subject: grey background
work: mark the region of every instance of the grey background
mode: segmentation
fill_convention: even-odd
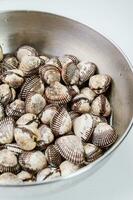
[[[14,9],[23,10],[25,9],[30,10],[40,10],[54,13],[62,15],[79,21],[90,26],[114,41],[123,50],[133,64],[133,0],[67,0],[13,0],[0,0],[0,10],[16,10]],[[73,199],[77,200],[84,199],[88,199],[95,200],[99,199],[106,200],[133,200],[133,128],[128,136],[122,144],[105,165],[98,171],[92,176],[78,184],[65,191],[60,192],[47,197],[42,197],[41,199],[53,200],[54,199],[62,200]],[[32,199],[34,200],[34,196]]]

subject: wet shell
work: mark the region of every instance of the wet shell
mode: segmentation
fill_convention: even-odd
[[[7,84],[1,84],[0,87],[0,102],[4,105],[6,105],[14,99],[16,94],[14,89],[9,87],[9,85]]]
[[[47,166],[47,161],[45,155],[40,151],[29,151],[31,152],[26,152],[22,153],[19,157],[19,162],[23,170],[27,170],[25,171],[36,173],[44,168],[48,167]]]
[[[39,57],[33,56],[24,56],[21,60],[19,67],[20,70],[22,70],[25,76],[29,76],[33,74],[37,73],[38,69],[39,69],[40,63],[41,62]]]
[[[82,113],[86,113],[90,112],[90,104],[88,99],[85,95],[81,94],[78,95],[77,95],[73,98],[72,102],[72,106],[71,109],[76,112]]]
[[[51,84],[56,81],[60,82],[60,72],[59,68],[58,68],[53,65],[44,65],[46,66],[41,66],[39,70],[39,73],[42,80],[48,84]]]
[[[54,82],[52,85],[46,88],[45,93],[46,98],[49,103],[60,104],[64,104],[70,101],[71,99],[71,95],[70,97],[69,92],[67,88],[68,87],[66,87],[60,83],[58,82]]]
[[[111,81],[111,77],[109,75],[103,74],[99,74],[92,76],[89,81],[89,86],[96,94],[100,94],[106,92],[110,85]]]
[[[59,151],[62,156],[63,157],[67,160],[75,164],[80,164],[84,162],[84,151],[82,143],[79,137],[78,137],[74,135],[69,135],[67,136],[63,136],[59,138],[55,141],[55,145],[57,146],[57,150]]]
[[[111,126],[106,123],[99,123],[96,127],[93,133],[92,138],[92,143],[97,146],[103,148],[107,147],[111,145],[116,141],[118,136],[116,132],[115,132]]]
[[[4,63],[8,65],[13,69],[14,67],[14,69],[17,68],[19,63],[16,57],[12,55],[8,54],[10,55],[6,55],[6,57],[4,59]]]
[[[81,94],[85,95],[88,99],[90,103],[93,101],[96,96],[96,93],[88,87],[84,87],[86,88],[81,89]]]
[[[54,135],[51,130],[47,125],[41,125],[39,128],[40,136],[40,140],[44,142],[44,144],[48,144],[52,143],[54,139]]]
[[[65,162],[62,162],[60,166],[61,176],[68,176],[73,173],[75,172],[80,168],[79,165],[76,165],[68,161],[63,161]]]
[[[14,133],[15,140],[18,146],[23,150],[29,151],[34,149],[36,146],[36,140],[37,140],[36,136],[32,131],[25,128],[15,128]]]
[[[101,116],[96,116],[91,114],[92,117],[94,122],[95,126],[102,122],[103,122],[107,123],[107,119],[105,117]]]
[[[79,70],[77,66],[77,65],[72,62],[70,63],[69,63],[63,66],[62,71],[62,78],[65,84],[67,85],[71,84],[70,85],[78,84],[79,80]]]
[[[83,140],[81,141],[88,142],[91,136],[94,129],[94,123],[93,119],[90,114],[86,114],[88,113],[84,114],[83,114],[75,119],[74,118],[73,124],[73,128],[75,135],[76,135],[80,138]]]
[[[61,109],[60,107],[54,116],[51,123],[51,129],[56,137],[57,136],[63,135],[69,132],[70,130],[71,132],[72,126],[72,122],[69,114],[65,108],[63,107],[61,107]]]
[[[70,85],[69,87],[68,85],[68,90],[71,97],[74,97],[80,93],[80,91],[77,85]]]
[[[20,169],[19,165],[17,161],[17,158],[14,153],[6,149],[4,149],[0,151],[0,173],[8,172],[17,173],[18,173]]]
[[[25,45],[20,47],[19,47],[16,53],[17,57],[17,58],[20,62],[21,60],[24,56],[37,56],[38,54],[36,50],[32,47],[27,45]]]
[[[111,111],[111,107],[109,102],[105,96],[104,95],[100,95],[96,98],[95,98],[93,102],[92,101],[91,110],[92,114],[99,116],[103,116],[106,117],[110,115]]]
[[[21,70],[15,69],[11,69],[13,70],[9,70],[3,73],[2,77],[2,81],[7,84],[11,87],[15,88],[19,88],[23,83],[24,81],[24,77],[23,79],[24,75],[23,72]]]
[[[12,143],[13,139],[14,129],[14,120],[12,118],[8,118],[8,117],[0,121],[0,144],[3,144]]]
[[[19,99],[16,99],[16,100],[11,103],[12,104],[7,105],[5,111],[7,116],[12,117],[15,119],[16,119],[22,116],[25,112],[25,102]]]
[[[61,63],[62,67],[63,67],[68,64],[73,62],[73,63],[77,65],[79,62],[78,58],[76,56],[72,55],[65,55],[59,58],[59,59]]]
[[[43,110],[46,104],[46,101],[44,97],[43,97],[39,94],[34,92],[30,92],[26,98],[26,111],[27,113],[38,114]]]
[[[0,102],[0,120],[2,120],[5,116],[4,108],[2,104]]]
[[[80,75],[79,85],[80,83],[80,85],[87,81],[87,79],[88,81],[90,77],[94,75],[95,72],[97,67],[96,66],[95,64],[88,61],[84,61],[80,62],[77,66],[79,68],[80,72],[79,71]]]
[[[21,171],[21,172],[17,174],[17,176],[20,180],[25,181],[31,180],[33,176],[32,174],[26,171]]]
[[[46,178],[45,180],[49,181],[50,180],[58,178],[61,176],[59,169],[58,171],[55,171]]]
[[[48,63],[49,59],[46,55],[42,55],[40,56],[39,57],[41,62],[40,65],[42,65],[46,64],[47,61]]]
[[[23,152],[23,150],[15,143],[11,143],[13,144],[6,144],[5,143],[4,148],[7,149],[12,152],[17,156]]]
[[[84,146],[86,161],[89,162],[93,162],[94,161],[103,155],[103,154],[102,150],[98,147],[90,143],[86,143]]]
[[[49,145],[46,150],[45,153],[46,158],[48,162],[51,166],[57,167],[61,164],[62,160],[62,158],[59,152],[54,145]]]
[[[12,173],[2,173],[4,174],[0,175],[0,184],[5,184],[3,185],[7,184],[9,185],[12,184],[18,184],[22,183],[22,180],[17,177],[18,176]]]
[[[60,69],[61,68],[61,64],[59,58],[57,57],[52,57],[54,58],[50,58],[46,63],[46,65],[52,65]]]
[[[80,116],[80,114],[79,113],[74,111],[70,111],[69,114],[72,121],[76,118]]]
[[[51,105],[47,105],[42,112],[40,117],[42,122],[43,123],[47,125],[50,125],[51,122],[53,117],[57,111],[57,106],[55,105],[49,104]]]
[[[53,170],[49,168],[46,168],[38,172],[37,176],[37,180],[36,178],[37,182],[40,182],[46,180],[51,180],[53,178],[59,177],[60,175],[60,174],[59,170]]]
[[[25,100],[29,92],[33,92],[32,91],[40,94],[43,95],[44,91],[44,85],[42,81],[38,76],[35,75],[30,77],[28,79],[27,77],[23,85],[22,86],[20,93],[20,95],[19,95],[22,100]]]
[[[0,63],[2,61],[4,56],[3,55],[3,50],[0,44]]]

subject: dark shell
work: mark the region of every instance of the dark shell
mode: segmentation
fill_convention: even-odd
[[[67,111],[64,107],[60,107],[62,108],[59,108],[57,112],[55,114],[51,122],[51,126],[50,124],[51,129],[56,137],[57,136],[63,135],[71,131],[72,126],[72,122],[68,112]]]
[[[74,111],[70,111],[69,114],[72,121],[81,115],[80,114],[80,113]]]
[[[2,120],[5,116],[4,107],[0,102],[0,120]]]
[[[54,82],[51,86],[47,87],[45,91],[46,100],[50,103],[57,104],[64,104],[70,101],[71,99],[71,95],[70,97],[68,89],[65,86],[58,82]]]
[[[72,98],[79,94],[80,92],[80,91],[77,85],[69,85],[68,88],[69,93]]]
[[[22,86],[21,90],[19,95],[22,100],[25,100],[29,92],[33,91],[38,93],[42,95],[43,95],[44,91],[44,85],[39,77],[40,76],[34,75],[32,76],[28,78],[27,77],[23,85]]]
[[[46,55],[42,55],[40,56],[39,57],[41,62],[40,65],[45,65],[47,61],[48,63],[49,59]]]
[[[19,63],[16,57],[12,55],[8,54],[9,55],[6,55],[4,59],[4,63],[8,65],[13,69],[17,68],[19,64]]]
[[[103,153],[102,149],[101,149],[98,147],[90,143],[86,143],[84,146],[85,153],[86,161],[89,162],[89,163],[94,161],[103,155]]]
[[[86,113],[90,112],[90,104],[88,98],[82,94],[78,94],[80,95],[76,95],[73,99],[72,101],[72,105],[71,109],[76,112],[82,113]]]
[[[84,161],[84,151],[83,146],[81,142],[80,138],[74,135],[69,135],[67,136],[63,136],[59,138],[55,141],[55,144],[57,149],[64,158],[75,164],[82,164]]]
[[[111,126],[106,123],[99,123],[96,127],[93,133],[92,138],[92,143],[97,146],[103,148],[105,148],[112,145],[117,140],[118,136],[117,134]]]
[[[62,160],[62,158],[59,152],[55,147],[54,145],[49,145],[46,150],[45,153],[45,155],[49,164],[52,166],[57,167],[61,164]]]
[[[73,55],[68,54],[70,55],[65,55],[59,58],[60,62],[62,66],[63,67],[68,64],[70,63],[74,63],[76,66],[79,62],[79,61],[77,57]]]

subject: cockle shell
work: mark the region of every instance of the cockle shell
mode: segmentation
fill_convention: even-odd
[[[46,168],[42,170],[37,173],[37,179],[36,177],[37,182],[41,182],[47,180],[51,180],[53,178],[60,177],[61,174],[60,173],[58,169],[53,170],[50,168]]]
[[[40,116],[40,118],[43,124],[50,125],[51,122],[53,117],[57,111],[57,106],[52,104],[48,104],[50,105],[47,105],[41,113]]]
[[[76,118],[80,116],[80,113],[74,111],[70,111],[69,114],[72,121]]]
[[[15,89],[20,87],[23,83],[24,81],[24,77],[23,79],[24,75],[23,72],[21,70],[17,69],[13,69],[11,70],[5,71],[2,75],[2,81],[7,84],[11,87],[15,88]]]
[[[4,55],[3,54],[3,50],[0,44],[0,63],[3,59]]]
[[[90,104],[88,99],[85,95],[81,94],[77,95],[72,99],[72,105],[71,109],[76,112],[82,113],[86,113],[90,112]]]
[[[14,134],[15,140],[18,146],[23,150],[29,151],[34,149],[36,146],[36,140],[38,139],[37,137],[32,131],[25,128],[15,128],[14,130]]]
[[[3,62],[8,65],[13,69],[17,68],[19,63],[16,57],[12,55],[8,54],[9,55],[6,55]]]
[[[9,85],[7,84],[1,84],[0,87],[0,102],[4,105],[6,105],[10,102],[14,100],[16,93],[14,89],[9,87]]]
[[[87,142],[88,142],[91,136],[94,129],[94,123],[93,119],[90,114],[86,113],[78,117],[73,120],[73,128],[75,135],[77,135],[82,141]]]
[[[0,184],[5,184],[3,185],[8,184],[9,185],[14,184],[18,184],[22,183],[22,180],[17,177],[18,176],[12,173],[4,173],[0,175]]]
[[[69,85],[68,88],[69,93],[71,97],[74,97],[80,93],[80,91],[77,85]]]
[[[34,50],[36,49],[32,47],[27,45],[26,45],[19,47],[16,53],[17,57],[17,58],[20,62],[24,56],[37,56],[38,54],[36,50]]]
[[[0,120],[2,120],[5,116],[4,108],[2,104],[0,102]]]
[[[51,86],[47,87],[45,91],[46,100],[50,103],[59,104],[64,104],[70,101],[71,100],[71,96],[69,94],[67,87],[66,87],[60,83],[58,82],[54,82]]]
[[[22,153],[19,157],[19,162],[23,170],[27,170],[25,171],[36,173],[44,168],[48,167],[47,166],[47,161],[45,155],[40,151],[29,151],[31,152],[26,152]]]
[[[23,71],[23,72],[25,76],[29,76],[36,73],[39,68],[41,62],[39,57],[35,56],[23,56],[23,58],[21,60],[19,67],[20,70]]]
[[[39,73],[42,80],[48,84],[51,84],[56,81],[60,82],[60,77],[61,77],[59,68],[58,68],[53,65],[43,65],[45,66],[41,66],[39,69]]]
[[[46,158],[48,162],[51,166],[57,167],[61,164],[62,160],[61,154],[59,152],[56,148],[55,145],[49,145],[46,150],[45,153]]]
[[[81,89],[81,94],[85,95],[88,99],[90,103],[93,101],[96,96],[96,93],[88,87],[83,87],[85,88]]]
[[[73,63],[77,65],[79,62],[78,58],[76,56],[72,55],[65,55],[59,58],[59,59],[61,63],[62,67],[63,67],[68,64],[73,62]]]
[[[60,61],[58,57],[52,57],[54,58],[50,58],[46,63],[46,65],[52,65],[60,69],[61,69],[61,65]]]
[[[42,95],[34,92],[31,92],[27,95],[26,100],[26,104],[25,109],[26,107],[26,112],[29,113],[36,114],[36,115],[40,113],[44,108],[46,104],[46,102],[45,98],[41,96]]]
[[[84,162],[84,151],[82,143],[79,137],[74,135],[69,135],[67,136],[63,136],[59,138],[55,141],[55,146],[56,144],[57,149],[60,153],[62,156],[63,157],[67,160],[75,164],[80,164]]]
[[[70,85],[78,84],[79,80],[79,70],[77,66],[77,65],[72,62],[70,63],[69,63],[63,66],[62,69],[62,78],[65,84],[67,85],[71,84]]]
[[[34,176],[30,173],[26,171],[22,171],[18,173],[17,176],[20,180],[24,181],[28,181],[32,179],[33,177]]]
[[[49,59],[46,55],[42,55],[40,56],[39,57],[41,62],[40,65],[42,65],[46,64],[47,61],[48,63]]]
[[[86,161],[89,162],[93,162],[94,161],[103,155],[103,151],[98,147],[93,144],[89,143],[86,143],[84,146]]]
[[[7,149],[12,152],[17,156],[23,152],[23,150],[15,143],[11,143],[13,144],[6,144],[5,143],[4,148]]]
[[[107,123],[107,119],[106,118],[102,116],[98,116],[91,114],[92,117],[94,122],[95,126],[102,122],[103,122]]]
[[[111,82],[111,77],[109,75],[103,74],[98,74],[93,76],[92,76],[89,81],[89,86],[96,94],[100,94],[106,92],[106,91],[109,87]]]
[[[34,75],[32,76],[28,78],[27,77],[24,83],[21,88],[20,94],[19,95],[22,100],[25,100],[29,92],[33,92],[32,91],[40,94],[43,95],[44,91],[44,85],[42,81],[39,77],[40,76]]]
[[[53,130],[54,135],[57,136],[63,135],[69,132],[70,131],[71,131],[72,126],[72,122],[69,114],[65,108],[64,107],[60,107],[56,113],[55,114],[51,122],[51,127],[50,125],[52,132]]]
[[[44,149],[46,145],[48,145],[54,141],[54,135],[51,130],[48,126],[43,124],[43,125],[40,126],[38,130],[39,130],[40,136],[40,141],[42,142],[41,145],[43,149],[43,142],[44,144]]]
[[[12,118],[16,119],[20,117],[24,114],[25,114],[25,102],[19,99],[16,99],[16,100],[11,103],[12,104],[7,105],[5,111],[7,116],[10,117],[14,117]]]
[[[68,176],[73,173],[75,172],[80,168],[79,165],[76,165],[72,163],[69,161],[65,161],[61,163],[60,166],[61,176]]]
[[[92,101],[91,110],[92,114],[99,116],[103,116],[106,117],[110,115],[111,111],[111,107],[109,102],[105,96],[101,94],[102,95],[100,95],[94,99],[93,103]]]
[[[92,143],[97,146],[103,148],[107,147],[111,145],[116,141],[118,136],[116,132],[114,130],[109,124],[105,123],[99,123],[94,130],[92,137]]]
[[[14,120],[11,118],[6,117],[5,119],[4,117],[4,119],[0,121],[0,144],[3,144],[12,143],[13,139],[14,131]]]
[[[88,81],[90,77],[94,75],[95,72],[97,67],[96,66],[94,63],[87,61],[83,61],[81,62],[76,66],[79,68],[79,72],[80,76],[79,85],[80,85],[87,81],[87,79]]]
[[[8,172],[17,173],[18,173],[20,169],[19,165],[17,161],[17,158],[14,153],[6,149],[2,149],[4,150],[0,150],[0,173]]]

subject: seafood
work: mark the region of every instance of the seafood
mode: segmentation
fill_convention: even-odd
[[[69,161],[65,161],[61,163],[60,166],[61,175],[64,177],[65,176],[67,176],[77,171],[80,167],[79,165],[76,165],[72,163]]]
[[[89,113],[90,111],[90,104],[88,99],[85,95],[81,94],[77,95],[72,99],[72,105],[71,109],[76,112],[83,113]]]
[[[89,162],[93,162],[94,161],[103,155],[103,151],[98,147],[93,144],[89,143],[86,143],[84,146],[86,161]]]

